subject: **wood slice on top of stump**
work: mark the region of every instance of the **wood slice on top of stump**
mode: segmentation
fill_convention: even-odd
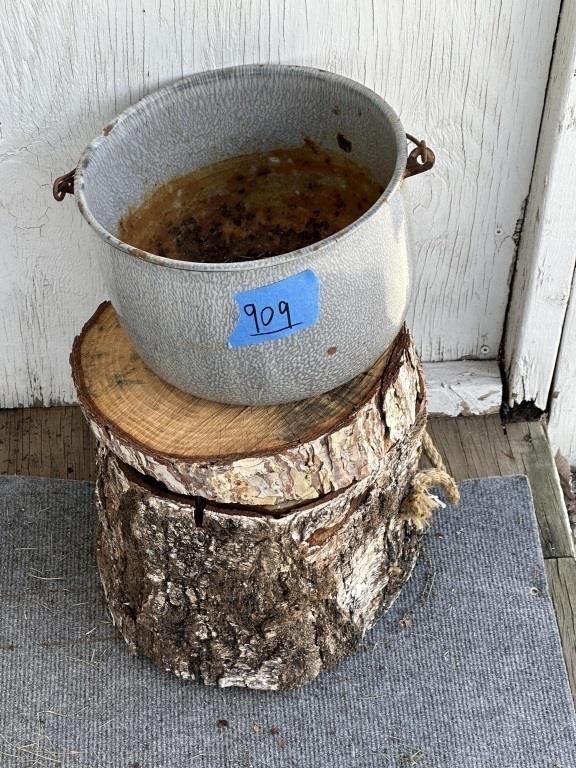
[[[353,651],[366,631],[391,604],[414,568],[422,533],[419,527],[404,518],[401,508],[417,471],[426,419],[424,384],[409,333],[403,329],[387,353],[366,374],[323,396],[287,405],[243,408],[202,401],[163,383],[138,359],[109,305],[103,305],[75,342],[72,357],[74,377],[84,413],[99,440],[97,492],[97,562],[110,613],[129,646],[179,676],[221,686],[284,689],[303,684]]]
[[[75,340],[70,362],[80,404],[96,438],[127,464],[162,483],[168,490],[189,495],[198,495],[221,503],[283,507],[322,497],[345,488],[379,470],[387,461],[387,452],[404,439],[410,439],[414,426],[424,426],[424,388],[421,370],[408,332],[404,328],[386,353],[367,372],[331,392],[299,402],[260,407],[225,405],[200,399],[179,390],[157,377],[140,359],[120,325],[113,307],[107,302],[103,303]]]

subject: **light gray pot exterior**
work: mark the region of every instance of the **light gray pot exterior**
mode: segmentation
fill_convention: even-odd
[[[331,390],[369,368],[390,344],[403,323],[410,293],[411,267],[409,219],[402,181],[407,159],[405,131],[392,109],[372,91],[353,81],[321,70],[294,66],[252,65],[196,74],[155,92],[121,114],[86,149],[75,172],[75,195],[81,211],[92,227],[109,244],[102,265],[112,302],[122,325],[141,357],[162,379],[197,396],[225,403],[264,405],[298,400]],[[367,167],[386,189],[373,206],[349,227],[311,246],[286,254],[249,263],[205,264],[170,260],[135,249],[116,238],[118,223],[128,208],[138,204],[157,184],[201,166],[236,155],[268,150],[283,145],[301,145],[305,135],[327,148],[340,152],[338,133],[351,142],[350,159]],[[231,348],[230,340],[241,313],[234,294],[272,284],[309,270],[319,281],[317,321],[286,336]]]

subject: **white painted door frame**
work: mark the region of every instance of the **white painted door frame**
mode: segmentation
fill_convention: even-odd
[[[554,450],[558,450],[572,465],[576,466],[576,309],[576,279],[572,286],[572,291],[565,320],[561,343],[554,378],[550,403],[549,424],[549,434],[551,443]]]
[[[576,253],[576,0],[563,0],[557,34],[532,181],[518,252],[504,341],[504,359],[509,406],[530,402],[543,411],[551,407],[551,436],[576,430],[576,397],[576,371],[571,361],[571,338],[576,341],[576,297],[572,291]],[[562,428],[563,414],[569,406],[572,416]],[[576,461],[576,445],[572,442],[572,459]],[[569,300],[572,308],[567,315]]]

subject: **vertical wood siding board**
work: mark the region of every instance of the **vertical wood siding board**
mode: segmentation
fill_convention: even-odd
[[[554,451],[559,451],[569,461],[572,466],[576,466],[576,317],[576,271],[573,276],[571,293],[562,333],[562,338],[551,390],[549,426],[549,433],[550,441]]]
[[[571,117],[576,109],[576,86],[573,75],[576,65],[576,1],[564,0],[550,76],[530,194],[517,259],[516,273],[511,298],[505,340],[505,362],[508,379],[510,405],[532,399],[542,410],[547,406],[570,290],[576,255],[573,245],[576,235],[576,220],[573,213],[573,190],[576,184],[576,171],[573,161],[576,151],[576,127]]]

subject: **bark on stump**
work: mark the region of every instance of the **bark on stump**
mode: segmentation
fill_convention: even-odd
[[[305,683],[355,649],[365,632],[391,604],[413,570],[422,534],[398,515],[417,468],[426,416],[422,374],[408,332],[402,330],[389,352],[366,374],[328,394],[295,404],[246,409],[203,402],[160,381],[136,356],[109,305],[103,305],[75,342],[71,363],[80,401],[99,443],[97,492],[97,554],[99,571],[110,613],[130,648],[180,676],[222,686],[284,689]],[[216,453],[224,443],[232,448],[225,455]],[[144,423],[137,417],[142,407]]]

